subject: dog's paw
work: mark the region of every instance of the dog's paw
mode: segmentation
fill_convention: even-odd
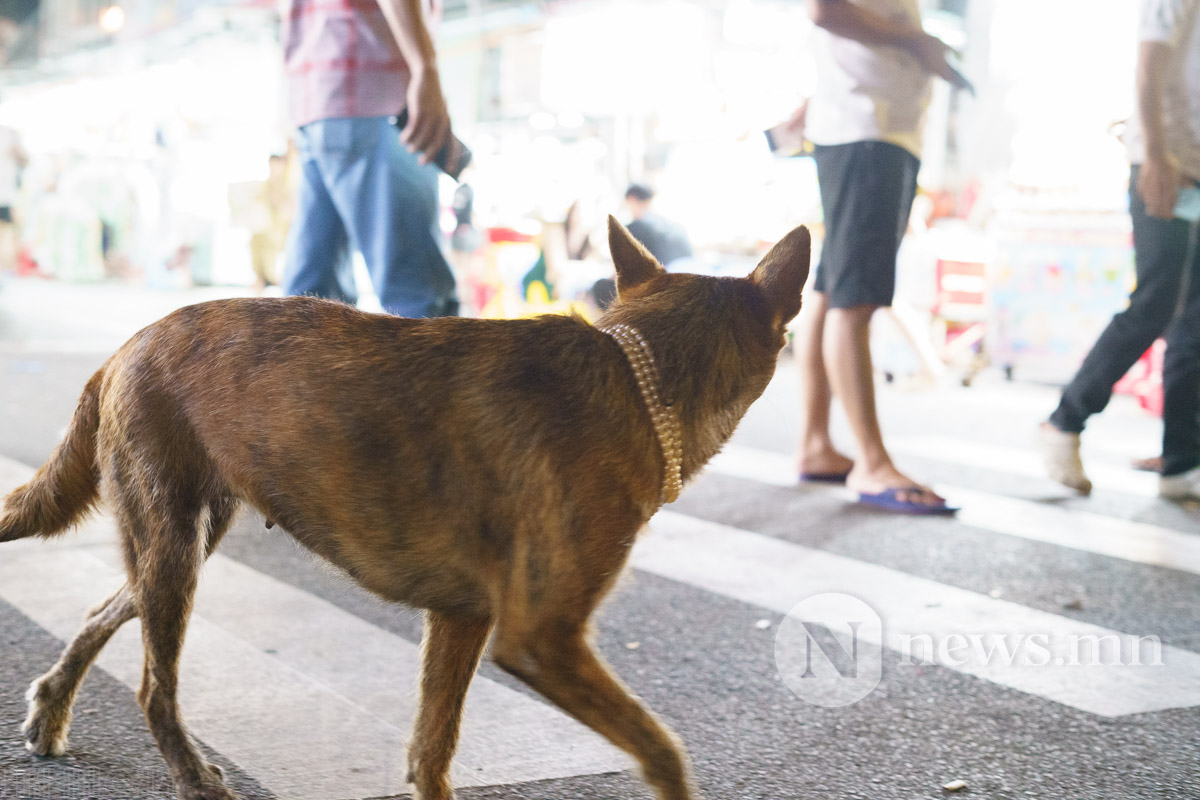
[[[445,778],[429,781],[422,781],[418,778],[409,779],[409,783],[415,783],[413,800],[456,800],[456,795],[453,789]]]
[[[26,749],[32,754],[43,757],[61,757],[67,751],[70,720],[70,709],[63,710],[61,706],[49,700],[49,693],[41,678],[32,683],[26,694],[28,705],[28,715],[21,727]]]
[[[211,786],[190,790],[179,790],[177,793],[178,800],[239,800],[238,796],[224,786]]]
[[[202,762],[200,766],[201,771],[200,782],[195,785],[176,782],[176,793],[179,800],[238,800],[238,796],[224,784],[224,772],[218,765]]]
[[[456,800],[457,795],[451,790],[445,790],[447,793],[424,793],[418,787],[413,794],[413,800]]]
[[[178,800],[239,800],[237,795],[219,780],[215,782],[207,782],[197,787],[177,787],[177,793]]]

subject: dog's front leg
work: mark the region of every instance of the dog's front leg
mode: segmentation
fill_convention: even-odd
[[[492,626],[491,619],[472,617],[452,617],[430,611],[425,614],[417,717],[409,754],[409,781],[416,785],[416,800],[452,800],[454,793],[449,781],[449,767],[457,745],[461,717],[468,686],[475,672]]]
[[[551,701],[637,759],[649,784],[655,789],[659,800],[695,800],[686,758],[676,736],[622,684],[587,642],[582,628],[566,631],[559,625],[552,625],[510,638],[502,623],[498,630],[493,659],[503,668],[518,677]]]

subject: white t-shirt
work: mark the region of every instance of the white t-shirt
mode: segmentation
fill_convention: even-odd
[[[1163,42],[1171,47],[1163,99],[1164,132],[1167,150],[1185,176],[1200,180],[1200,0],[1142,0],[1139,42]],[[1136,113],[1130,122],[1127,138],[1131,162],[1139,164],[1145,160],[1145,145],[1140,118]]]
[[[872,140],[886,141],[905,148],[920,159],[925,112],[931,96],[932,78],[908,52],[898,47],[868,46],[818,28],[812,37],[817,69],[817,89],[810,101],[806,125],[806,136],[818,145],[833,145]],[[918,0],[848,0],[867,10],[890,19],[907,21],[917,27],[922,26]]]

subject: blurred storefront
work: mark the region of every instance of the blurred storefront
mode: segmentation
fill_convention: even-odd
[[[1137,4],[1121,0],[1063,0],[1049,4],[1032,0],[972,0],[968,67],[988,76],[988,84],[959,131],[960,169],[966,184],[979,185],[977,218],[992,247],[988,264],[989,298],[987,341],[991,360],[1023,377],[1057,382],[1068,378],[1112,314],[1123,306],[1133,281],[1132,236],[1127,210],[1128,161],[1119,135],[1134,109]]]
[[[819,198],[811,159],[772,157],[761,131],[787,117],[812,88],[816,76],[805,46],[811,28],[803,3],[774,0],[447,0],[437,38],[442,76],[456,130],[476,155],[471,172],[477,226],[528,233],[528,248],[506,250],[513,275],[537,249],[536,235],[544,223],[562,223],[572,206],[584,226],[600,228],[605,214],[620,211],[625,184],[644,179],[658,188],[657,210],[685,224],[706,269],[743,271],[772,240],[799,221],[820,226]],[[1122,303],[1133,273],[1125,197],[1127,162],[1112,127],[1133,109],[1134,4],[1124,0],[924,0],[928,28],[963,53],[963,69],[978,89],[974,98],[938,82],[930,112],[915,225],[902,253],[901,300],[948,342],[959,336],[1018,374],[1055,379],[1070,371],[1103,322]],[[27,21],[0,37],[11,45],[0,75],[0,123],[19,129],[34,159],[24,183],[26,238],[41,270],[67,280],[92,280],[114,275],[164,285],[185,281],[250,284],[251,189],[266,177],[268,155],[286,151],[289,130],[282,103],[277,3],[260,0],[21,0]],[[455,187],[446,179],[446,206]]]
[[[58,0],[40,4],[38,56],[7,70],[0,102],[0,121],[19,130],[33,159],[23,179],[24,237],[40,270],[67,280],[95,280],[108,276],[143,280],[154,285],[242,281],[248,267],[248,236],[231,222],[229,187],[265,176],[267,153],[285,149],[286,137],[278,89],[281,76],[273,5],[260,3],[145,2],[114,5],[86,0]]]
[[[624,185],[631,179],[651,180],[659,187],[658,209],[683,221],[716,262],[729,253],[749,259],[793,219],[819,216],[810,163],[773,161],[763,146],[761,128],[796,105],[812,72],[793,43],[804,34],[804,11],[795,4],[669,0],[661,2],[463,2],[447,3],[438,35],[439,59],[456,129],[475,151],[474,184],[481,224],[532,230],[578,204],[587,223],[598,227],[607,213],[619,210]],[[248,185],[264,179],[268,154],[285,151],[289,129],[283,111],[276,3],[245,0],[106,3],[92,0],[42,3],[35,22],[37,51],[5,66],[0,121],[19,130],[35,160],[25,179],[26,239],[41,271],[72,281],[119,276],[151,282],[249,282],[250,273],[244,208]]]

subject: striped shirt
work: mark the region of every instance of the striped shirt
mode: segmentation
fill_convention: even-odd
[[[292,123],[299,127],[319,119],[385,116],[398,114],[406,106],[406,94],[411,74],[377,0],[291,0],[282,26],[289,109]],[[440,0],[426,0],[426,25],[440,15]]]

